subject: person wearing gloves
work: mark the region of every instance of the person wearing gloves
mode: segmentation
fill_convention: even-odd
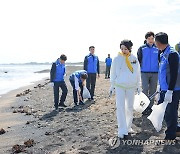
[[[166,108],[164,119],[165,119],[167,127],[167,129],[165,132],[166,136],[165,137],[166,140],[174,140],[179,133],[180,136],[180,127],[178,127],[178,122],[177,124],[178,116],[178,108],[180,97],[180,56],[168,43],[168,36],[166,33],[160,32],[155,35],[155,43],[159,50],[161,50],[160,61],[159,71],[158,75],[161,93],[160,91],[160,97],[158,103],[159,104],[165,102],[169,102]]]
[[[64,80],[64,76],[66,71],[65,70],[65,62],[67,59],[66,55],[62,54],[56,61],[56,62],[53,63],[51,68],[50,75],[50,82],[54,83],[53,84],[54,96],[54,102],[55,110],[58,110],[58,106],[65,107],[67,106],[64,103],[66,99],[67,93],[68,92],[66,84]],[[60,104],[59,101],[59,88],[61,88],[62,92],[61,98],[60,100]]]
[[[88,76],[87,73],[88,72],[84,70],[81,70],[77,71],[71,74],[69,80],[73,88],[73,93],[74,103],[76,107],[78,104],[79,101],[79,105],[84,105],[83,98],[83,87],[85,84],[85,82]]]
[[[117,110],[116,112],[117,116],[118,130],[118,138],[124,138],[132,131],[131,124],[132,126],[133,114],[133,108],[135,92],[137,89],[139,93],[141,90],[140,69],[140,68],[138,60],[131,52],[131,47],[132,49],[133,43],[129,40],[125,40],[121,41],[120,46],[121,52],[119,52],[117,56],[114,59],[112,63],[110,77],[111,86],[110,89],[110,93],[112,93],[115,87],[116,101],[116,106]]]
[[[95,48],[94,46],[90,46],[89,49],[90,53],[85,57],[84,62],[84,70],[86,70],[88,74],[87,82],[85,83],[87,83],[87,87],[91,95],[91,98],[88,99],[94,101],[94,94],[96,82],[96,76],[100,77],[100,75],[99,60],[98,56],[97,56],[93,53],[95,52]]]

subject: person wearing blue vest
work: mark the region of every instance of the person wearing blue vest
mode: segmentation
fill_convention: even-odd
[[[99,61],[98,57],[94,54],[95,50],[95,47],[94,46],[90,46],[89,48],[90,54],[87,55],[84,60],[84,70],[86,70],[88,74],[87,83],[86,82],[87,88],[89,91],[91,95],[91,97],[92,98],[88,99],[93,101],[94,99],[94,93],[96,81],[96,78],[97,74],[99,78],[100,77],[99,72],[100,74],[99,67]]]
[[[159,65],[158,58],[159,49],[155,46],[154,41],[154,33],[152,32],[147,32],[145,35],[146,42],[144,42],[145,44],[141,46],[138,50],[137,55],[140,64],[141,70],[141,76],[143,93],[148,97],[155,93],[157,88],[158,74]],[[143,115],[149,115],[152,111],[152,109],[151,108],[154,103],[154,99],[152,99],[149,105],[145,111],[144,110]]]
[[[155,35],[155,41],[156,45],[161,52],[160,59],[159,73],[158,76],[160,87],[161,92],[160,93],[160,98],[158,102],[159,104],[164,102],[168,102],[166,109],[164,118],[165,118],[167,129],[165,132],[166,136],[165,137],[166,140],[174,140],[180,132],[180,127],[178,127],[178,122],[177,124],[178,116],[178,109],[180,98],[180,56],[168,43],[168,36],[166,33],[160,32]]]
[[[110,54],[107,55],[109,56],[105,59],[106,67],[105,79],[110,78],[110,70],[112,61],[112,57],[111,59]]]
[[[75,71],[75,72],[71,74],[69,80],[73,88],[73,94],[74,102],[75,106],[80,105],[84,105],[83,98],[83,87],[85,84],[85,80],[86,80],[88,76],[87,75],[87,71],[83,70],[78,70],[80,71]],[[78,103],[79,101],[79,105]]]
[[[56,110],[58,110],[58,106],[65,107],[67,106],[64,103],[66,99],[67,93],[68,92],[66,84],[64,80],[64,76],[66,71],[65,70],[65,62],[67,59],[66,55],[62,54],[56,61],[56,62],[53,63],[51,68],[50,75],[50,80],[54,85],[53,84],[54,96],[54,105]],[[61,88],[62,92],[62,93],[60,100],[60,104],[59,101],[59,88]]]

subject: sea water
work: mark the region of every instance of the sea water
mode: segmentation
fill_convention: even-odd
[[[50,76],[49,73],[36,73],[36,72],[49,69],[51,68],[51,65],[43,65],[37,64],[33,65],[29,64],[2,64],[4,65],[0,65],[0,96],[12,90],[17,89],[21,87],[29,85],[36,81],[37,81]]]

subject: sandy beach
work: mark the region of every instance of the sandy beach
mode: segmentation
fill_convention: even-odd
[[[180,138],[177,138],[178,143],[171,145],[159,144],[157,145],[153,143],[149,144],[135,145],[129,144],[133,140],[140,140],[144,141],[149,140],[160,140],[164,139],[165,124],[163,124],[163,128],[158,134],[151,123],[146,117],[134,112],[133,128],[136,132],[129,137],[129,142],[126,144],[120,144],[119,148],[113,149],[110,148],[108,142],[110,138],[116,135],[117,129],[115,102],[115,96],[109,99],[108,95],[110,83],[108,79],[104,79],[104,66],[101,70],[101,76],[97,80],[95,96],[95,102],[93,102],[86,100],[84,106],[73,107],[73,102],[72,89],[68,80],[70,73],[76,70],[82,69],[80,65],[75,67],[67,67],[68,72],[67,73],[66,81],[68,89],[68,95],[66,101],[67,108],[60,108],[58,113],[54,111],[53,94],[53,89],[49,84],[49,80],[45,79],[30,86],[24,87],[4,95],[0,99],[0,129],[3,128],[6,132],[0,136],[0,153],[4,154],[13,153],[12,148],[15,144],[24,145],[24,142],[30,139],[34,141],[32,146],[24,147],[24,152],[21,153],[36,154],[95,154],[100,153],[105,154],[134,153],[132,154],[144,153],[180,153]],[[19,97],[15,95],[22,93]]]

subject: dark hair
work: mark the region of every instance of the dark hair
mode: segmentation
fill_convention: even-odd
[[[151,31],[149,33],[148,31],[145,35],[145,39],[146,39],[151,36],[153,36],[154,38],[155,34]]]
[[[66,61],[67,60],[67,56],[63,54],[60,56],[60,59]]]
[[[168,35],[167,34],[163,32],[160,32],[156,34],[155,37],[155,41],[160,42],[162,44],[168,44]]]
[[[121,41],[120,46],[121,49],[121,45],[122,45],[126,46],[126,47],[131,53],[131,49],[133,45],[134,44],[130,41],[132,40],[125,40]]]
[[[144,40],[144,44],[148,43],[147,42],[147,40]]]
[[[96,48],[94,46],[90,46],[89,48],[89,52],[91,48]]]
[[[82,73],[84,74],[81,74],[81,78],[83,79],[87,79],[88,75],[86,73]]]

